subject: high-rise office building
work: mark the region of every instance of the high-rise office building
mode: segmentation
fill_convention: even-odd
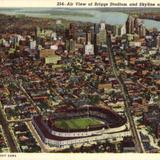
[[[101,23],[100,26],[99,33],[97,33],[97,38],[96,36],[97,40],[97,44],[100,45],[106,44],[106,28],[105,23]]]
[[[94,53],[97,53],[97,35],[96,28],[96,24],[94,24],[94,34],[93,41],[94,49]]]
[[[141,37],[145,37],[146,33],[146,29],[144,25],[145,24],[140,24],[138,30],[138,35]]]
[[[131,16],[129,16],[127,21],[126,24],[126,32],[129,34],[133,34],[134,32],[134,21],[135,19]]]
[[[77,38],[77,33],[78,29],[77,31],[77,25],[75,23],[71,23],[69,29],[69,33],[70,39],[76,40]]]
[[[86,32],[86,44],[89,44],[87,43],[92,41],[92,34],[89,30],[89,32]]]
[[[112,31],[114,36],[121,36],[125,34],[126,34],[126,25],[125,24],[123,25],[115,25],[112,27]]]
[[[135,18],[134,23],[135,31],[134,29],[135,33],[139,34],[138,33],[138,29],[140,24],[140,20],[137,18]]]
[[[160,33],[157,37],[156,43],[156,47],[159,49],[160,49]]]
[[[75,50],[76,44],[75,40],[71,39],[67,40],[66,41],[66,50],[69,52],[74,52]]]

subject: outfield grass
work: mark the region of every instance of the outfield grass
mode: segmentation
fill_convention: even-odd
[[[66,120],[62,119],[64,120],[59,120],[55,121],[55,126],[59,128],[66,129],[87,129],[90,125],[90,127],[93,126],[103,124],[103,122],[95,118],[71,118],[73,119]]]

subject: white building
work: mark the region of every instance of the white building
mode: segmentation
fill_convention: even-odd
[[[50,48],[51,50],[55,50],[55,52],[58,48],[58,46],[56,45],[51,45]]]
[[[18,34],[18,35],[15,36],[17,40],[17,43],[19,43],[19,41],[24,40],[26,39],[22,36]]]
[[[36,49],[36,41],[35,40],[31,40],[30,43],[30,49]]]
[[[57,40],[57,36],[56,32],[52,32],[51,34],[51,38],[54,40]]]
[[[126,34],[126,25],[125,24],[121,26],[120,36],[121,34],[121,36],[125,34]]]
[[[105,30],[106,29],[105,24],[106,23],[101,23],[100,26],[100,30]]]
[[[94,47],[89,41],[87,45],[85,45],[85,55],[94,55]]]
[[[9,47],[10,46],[9,42],[4,39],[2,39],[2,45],[6,46],[4,47]]]
[[[129,41],[129,46],[132,47],[141,47],[141,42],[135,41],[131,41],[130,43]]]

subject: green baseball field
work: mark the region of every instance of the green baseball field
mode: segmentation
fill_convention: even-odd
[[[95,118],[71,118],[73,119],[66,120],[62,119],[64,120],[59,120],[55,121],[55,126],[62,129],[87,129],[87,128],[92,126],[99,125],[103,124],[104,122],[99,120]]]

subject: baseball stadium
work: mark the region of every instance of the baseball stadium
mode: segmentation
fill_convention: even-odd
[[[111,110],[93,106],[84,106],[84,107],[68,109],[58,109],[47,118],[42,116],[42,115],[35,116],[32,118],[32,122],[38,134],[43,142],[51,146],[60,147],[66,147],[71,145],[80,144],[88,142],[97,141],[110,138],[115,133],[125,132],[126,130],[126,125],[127,121],[126,117],[124,117]]]

